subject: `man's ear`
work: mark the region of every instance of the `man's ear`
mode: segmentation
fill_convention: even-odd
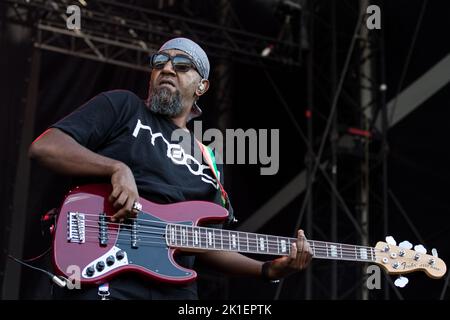
[[[202,79],[199,83],[196,89],[195,94],[195,95],[199,97],[206,93],[209,88],[209,81],[206,79]]]

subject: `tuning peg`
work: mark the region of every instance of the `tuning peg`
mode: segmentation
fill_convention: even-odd
[[[431,252],[432,252],[432,254],[434,257],[438,258],[438,253],[436,249],[434,247]]]
[[[387,243],[391,245],[396,246],[396,242],[394,238],[392,236],[388,236],[385,238]]]
[[[423,245],[419,244],[419,245],[414,246],[414,250],[419,253],[426,254],[427,250],[426,249]]]
[[[408,278],[401,276],[399,276],[394,282],[395,286],[402,288],[406,286],[407,285],[409,281]]]
[[[406,241],[401,242],[399,245],[400,248],[404,249],[408,249],[408,250],[412,248],[413,247],[412,243],[408,242],[410,241],[404,240]]]

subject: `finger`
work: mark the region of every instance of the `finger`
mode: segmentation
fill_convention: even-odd
[[[128,217],[132,218],[136,218],[138,212],[132,209],[135,201],[133,198],[134,197],[129,197],[126,204],[125,203],[125,207],[128,211]]]
[[[119,209],[123,207],[124,207],[125,203],[126,203],[128,198],[128,194],[126,192],[122,192],[115,202],[114,202],[113,206],[115,209]]]
[[[304,244],[302,256],[301,261],[301,265],[302,269],[306,268],[308,266],[310,259],[310,248],[308,243],[305,239],[303,242]]]
[[[290,261],[295,261],[297,257],[297,245],[294,241],[291,246],[291,252],[289,256],[289,258],[292,260]]]
[[[307,266],[311,263],[313,255],[312,249],[311,248],[309,244],[308,243],[307,250],[306,262],[306,266]]]
[[[304,235],[303,230],[299,229],[297,235],[297,243],[298,253],[301,253],[298,256],[298,258],[300,258],[302,253],[304,249]]]
[[[304,232],[301,228],[298,232],[298,237],[300,252],[300,253],[298,260],[299,266],[302,270],[305,266],[307,253],[307,242],[305,237]]]
[[[304,233],[302,229],[299,229],[297,235],[297,246],[299,250],[299,251],[303,251],[303,242],[305,238]]]
[[[121,209],[112,216],[111,219],[114,223],[114,221],[119,221],[120,223],[124,221],[124,220],[127,216],[127,211],[125,207],[124,207]]]
[[[109,197],[109,201],[112,202],[117,199],[117,198],[121,192],[121,188],[117,187],[113,187],[113,190]]]

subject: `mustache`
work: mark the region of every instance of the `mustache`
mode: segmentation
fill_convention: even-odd
[[[169,77],[163,76],[165,77],[161,77],[161,78],[158,82],[159,85],[164,84],[169,84],[175,87],[176,88],[177,86],[175,80]]]

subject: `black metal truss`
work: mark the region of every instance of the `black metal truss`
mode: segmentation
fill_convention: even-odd
[[[35,46],[43,49],[141,70],[148,70],[148,55],[157,50],[160,45],[170,37],[183,36],[189,37],[200,44],[208,53],[211,57],[224,58],[233,61],[260,66],[260,60],[273,64],[290,68],[300,67],[300,61],[298,61],[299,43],[284,41],[228,27],[218,24],[214,24],[191,18],[112,0],[97,0],[86,1],[86,7],[78,3],[81,13],[81,30],[69,30],[66,25],[67,15],[66,11],[68,6],[75,3],[65,0],[6,0],[6,18],[10,21],[34,26],[36,30]],[[273,50],[269,56],[262,57],[261,53],[267,46],[272,46]]]

